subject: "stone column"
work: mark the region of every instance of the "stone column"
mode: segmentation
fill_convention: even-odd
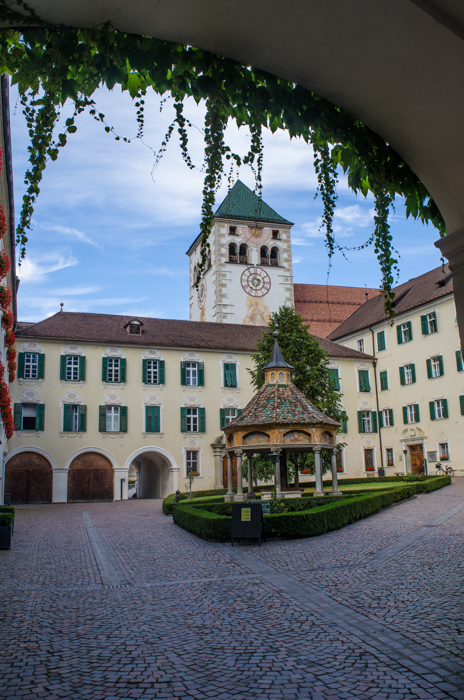
[[[246,496],[247,500],[255,500],[255,494],[253,488],[252,468],[252,464],[253,452],[247,452],[246,454],[247,458],[247,462],[248,476],[247,480],[248,484],[248,490]]]
[[[243,492],[242,467],[242,450],[235,450],[236,459],[237,463],[237,490],[236,495],[234,500],[239,502],[240,501],[244,501],[245,499]]]
[[[337,454],[338,450],[333,448],[331,456],[332,485],[332,495],[342,495],[340,490],[338,488],[338,484],[337,461]]]
[[[228,490],[224,498],[225,502],[234,502],[233,481],[232,453],[227,451],[227,455],[228,483]]]
[[[314,448],[315,462],[316,489],[313,495],[316,497],[325,495],[323,490],[322,469],[321,452],[321,448]]]
[[[464,228],[448,234],[434,244],[449,261],[449,269],[452,274],[456,311],[461,340],[461,345],[464,344]]]
[[[214,455],[215,467],[215,489],[220,489],[224,488],[223,479],[223,471],[222,466],[223,452],[222,448],[214,445],[212,447]]]
[[[287,459],[287,450],[282,450],[280,458],[280,482],[282,491],[288,491],[288,482]]]
[[[280,461],[281,450],[277,449],[272,451],[279,456],[278,457],[276,464],[276,497],[279,498],[281,493],[281,482]]]
[[[294,484],[295,488],[299,489],[299,469],[297,465],[296,464],[296,468],[294,480]]]

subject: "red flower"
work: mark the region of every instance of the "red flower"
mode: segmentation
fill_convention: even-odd
[[[3,311],[2,322],[3,328],[8,331],[8,330],[12,329],[14,322],[14,316],[9,310],[5,309]]]
[[[3,309],[7,309],[10,305],[12,300],[12,295],[11,291],[8,287],[0,285],[0,305]]]
[[[11,266],[10,260],[8,256],[4,251],[0,251],[0,279],[3,279],[10,270]]]

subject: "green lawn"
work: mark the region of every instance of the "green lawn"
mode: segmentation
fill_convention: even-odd
[[[342,492],[357,491],[384,490],[392,489],[401,486],[407,485],[407,482],[403,481],[394,482],[388,482],[368,483],[364,484],[360,483],[348,485],[340,485],[339,488]],[[304,493],[313,493],[315,490],[315,488],[306,488]],[[329,492],[332,490],[332,486],[324,486],[324,491]]]

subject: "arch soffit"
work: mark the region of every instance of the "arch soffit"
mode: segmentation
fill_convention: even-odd
[[[125,469],[129,469],[132,462],[138,457],[145,453],[153,452],[158,454],[164,457],[170,464],[172,468],[178,468],[176,461],[172,455],[164,449],[157,446],[145,446],[132,453],[126,462]]]
[[[15,456],[21,453],[30,452],[34,452],[42,456],[48,460],[53,470],[59,469],[59,468],[52,456],[47,452],[41,448],[24,446],[16,449],[9,453],[5,460],[5,465]]]
[[[90,452],[95,452],[100,454],[107,458],[110,462],[113,468],[119,468],[118,464],[112,455],[107,451],[100,448],[90,446],[76,451],[69,457],[64,467],[66,469],[68,469],[75,458],[85,453]]]

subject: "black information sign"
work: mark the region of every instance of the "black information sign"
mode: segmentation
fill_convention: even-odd
[[[263,517],[261,503],[249,503],[234,503],[232,506],[232,520],[231,541],[233,547],[234,539],[250,539],[257,538],[260,544],[263,531]]]

